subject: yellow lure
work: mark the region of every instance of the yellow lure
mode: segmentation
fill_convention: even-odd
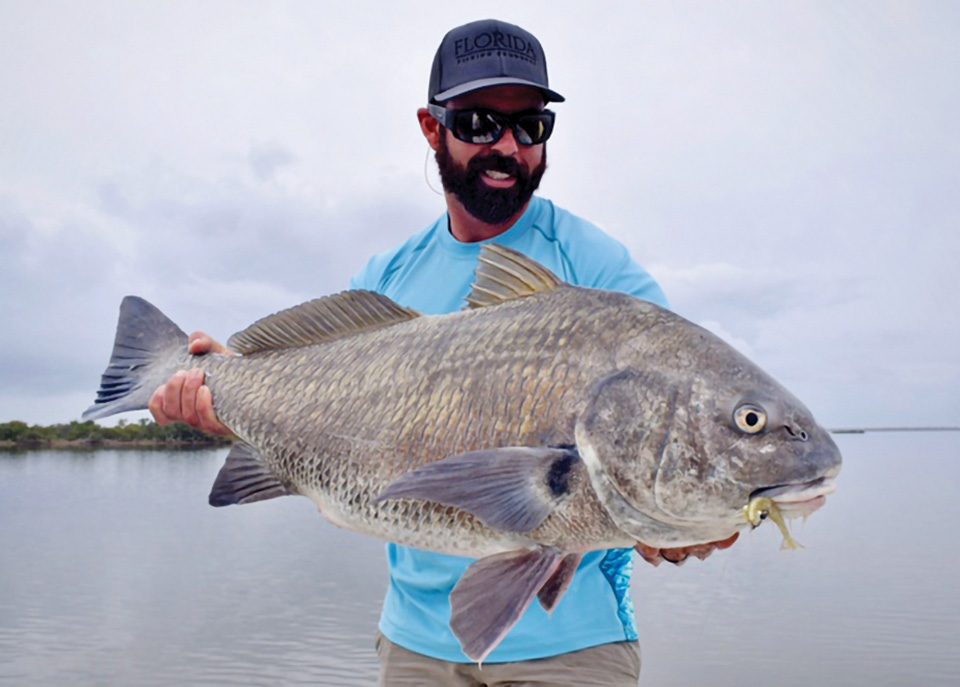
[[[781,549],[797,549],[803,547],[790,535],[778,506],[771,499],[764,497],[758,497],[751,500],[743,509],[745,518],[750,525],[755,528],[768,516],[778,527],[784,539]]]

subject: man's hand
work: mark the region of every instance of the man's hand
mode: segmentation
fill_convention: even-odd
[[[194,428],[210,434],[221,436],[229,436],[233,433],[218,420],[214,411],[211,390],[203,384],[205,375],[201,369],[195,368],[188,371],[180,370],[156,390],[150,400],[148,407],[158,425],[164,426],[176,422],[182,422]],[[202,332],[195,332],[189,336],[188,350],[192,355],[199,356],[210,352],[231,355],[232,352]]]
[[[638,553],[650,564],[657,566],[664,560],[680,566],[692,555],[701,560],[705,559],[715,550],[720,550],[728,548],[733,545],[739,536],[739,531],[727,539],[700,545],[686,547],[659,549],[650,547],[638,542],[635,547]]]

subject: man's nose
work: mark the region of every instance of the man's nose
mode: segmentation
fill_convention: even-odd
[[[519,152],[519,146],[514,135],[512,128],[507,127],[500,139],[496,143],[491,146],[491,148],[506,156],[511,156]]]

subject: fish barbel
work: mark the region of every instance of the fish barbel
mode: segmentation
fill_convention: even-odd
[[[655,547],[693,546],[726,539],[767,512],[776,522],[787,503],[799,512],[817,507],[832,489],[842,461],[834,443],[797,399],[735,350],[705,330],[664,309],[624,294],[568,286],[536,262],[500,246],[483,246],[468,309],[448,315],[425,317],[374,292],[351,291],[314,300],[265,318],[230,338],[228,345],[237,355],[189,356],[186,335],[157,309],[139,297],[124,298],[112,356],[95,403],[83,414],[86,420],[146,407],[152,392],[178,369],[202,367],[219,418],[238,438],[213,486],[209,502],[218,507],[296,494],[308,496],[335,525],[409,546],[477,558],[451,593],[451,625],[468,657],[482,662],[536,597],[547,611],[559,603],[584,552],[643,544]]]

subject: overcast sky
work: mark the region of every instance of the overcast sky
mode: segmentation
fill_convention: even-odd
[[[485,2],[477,12],[457,9],[465,3],[362,2],[0,2],[0,421],[61,422],[76,419],[93,398],[110,350],[119,300],[131,292],[151,300],[188,331],[203,328],[221,339],[267,313],[343,287],[371,253],[390,248],[443,212],[437,176],[414,116],[425,100],[432,55],[446,29],[493,15],[535,32],[546,49],[552,86],[563,94],[541,195],[607,229],[660,281],[677,311],[726,337],[795,392],[827,426],[960,424],[960,6],[951,2]]]

